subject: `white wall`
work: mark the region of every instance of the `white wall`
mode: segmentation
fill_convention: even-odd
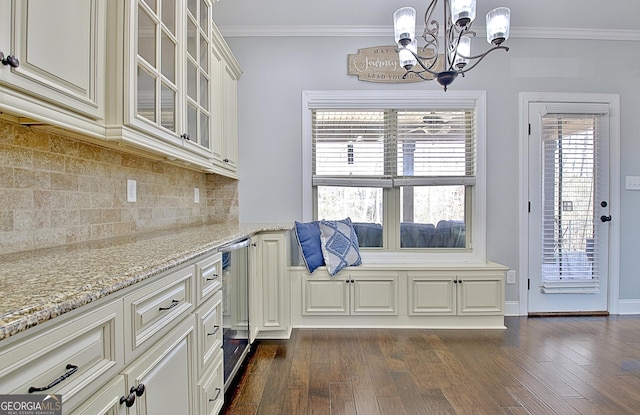
[[[487,133],[487,202],[488,258],[516,269],[519,257],[518,236],[518,93],[523,92],[589,92],[621,94],[621,183],[624,188],[624,175],[640,175],[640,46],[638,42],[532,39],[516,38],[508,40],[509,52],[495,51],[464,78],[458,78],[450,88],[458,90],[487,90]],[[227,40],[245,73],[239,81],[240,187],[240,220],[245,221],[287,221],[300,220],[302,216],[301,187],[301,90],[430,89],[440,88],[433,82],[410,84],[378,84],[359,81],[347,74],[347,54],[356,52],[358,48],[392,44],[394,39],[369,37],[254,37],[250,38],[232,37]],[[640,192],[621,189],[621,210],[621,228],[620,297],[640,309],[640,258],[637,239],[640,229]],[[518,287],[510,284],[507,288],[507,301],[518,301]],[[487,43],[477,40],[473,50],[481,50]]]

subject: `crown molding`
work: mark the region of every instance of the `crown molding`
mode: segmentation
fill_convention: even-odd
[[[393,37],[393,29],[389,26],[325,26],[220,26],[219,28],[224,37],[350,37]],[[640,41],[640,30],[620,30],[573,28],[559,28],[521,27],[519,28],[511,28],[510,37],[515,38],[548,39],[596,40],[617,41]],[[485,33],[485,26],[473,27],[474,31],[481,33]],[[421,29],[417,28],[416,32],[420,33]]]

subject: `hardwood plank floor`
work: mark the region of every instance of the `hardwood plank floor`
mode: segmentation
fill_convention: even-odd
[[[543,318],[509,317],[505,319],[507,330],[329,329],[295,329],[287,341],[260,341],[253,345],[254,351],[222,411],[226,415],[251,414],[323,415],[361,414],[368,415],[433,414],[596,415],[640,414],[640,316],[610,316],[606,317],[547,317]]]

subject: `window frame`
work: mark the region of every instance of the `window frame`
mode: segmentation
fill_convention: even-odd
[[[471,226],[469,245],[466,249],[425,249],[421,250],[405,249],[391,251],[362,249],[361,253],[364,263],[403,263],[438,262],[443,263],[454,262],[486,262],[486,98],[486,91],[411,91],[407,90],[361,91],[302,91],[302,221],[313,221],[315,216],[314,207],[315,189],[312,184],[312,109],[378,109],[382,108],[397,109],[430,109],[471,108],[476,111],[476,183],[470,187],[472,201],[468,221]],[[400,204],[398,199],[395,204]]]

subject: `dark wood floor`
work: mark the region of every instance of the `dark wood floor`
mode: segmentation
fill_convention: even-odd
[[[507,330],[481,331],[460,330],[352,329],[295,329],[289,341],[265,341],[259,342],[222,414],[394,414],[536,414],[640,414],[640,316],[540,318],[506,317]]]

